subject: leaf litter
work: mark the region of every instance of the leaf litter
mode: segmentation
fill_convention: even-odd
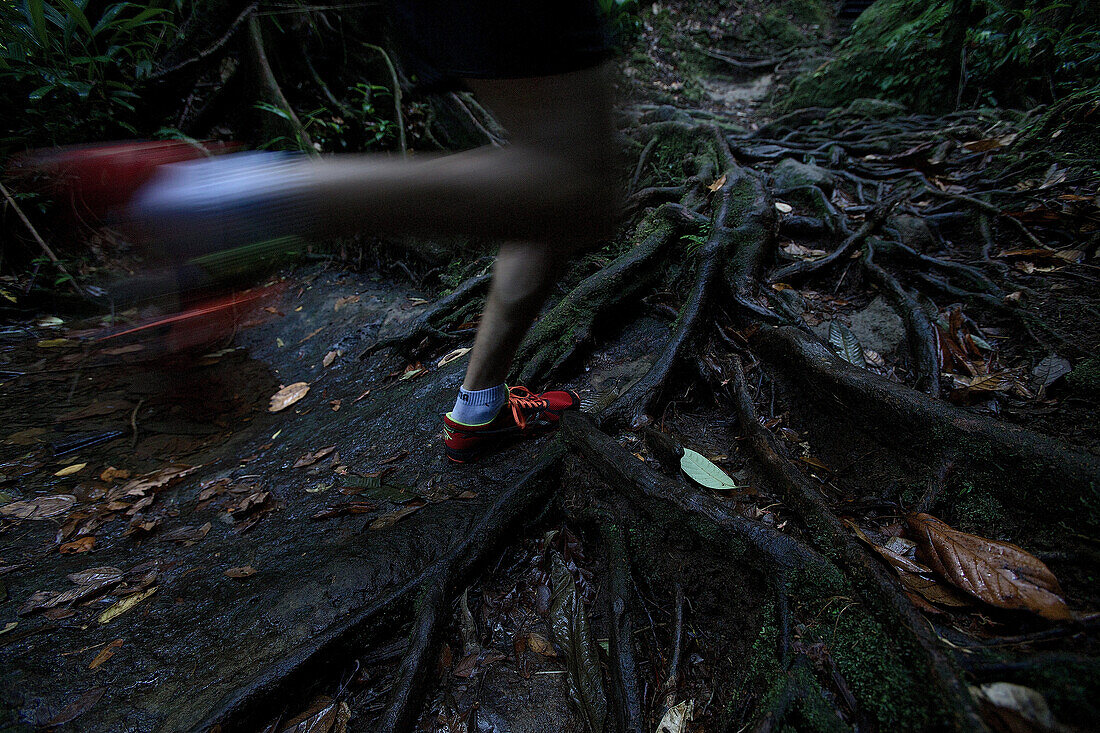
[[[917,514],[907,517],[907,523],[917,542],[919,557],[938,573],[958,588],[991,605],[1005,609],[1030,611],[1052,621],[1069,621],[1072,617],[1057,579],[1045,564],[1015,545],[955,530],[940,520],[928,514]]]

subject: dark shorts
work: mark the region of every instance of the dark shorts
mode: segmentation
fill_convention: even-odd
[[[390,0],[391,24],[412,81],[422,87],[446,86],[461,78],[490,79],[524,78],[565,73],[595,66],[608,57],[610,44],[606,29],[593,0],[394,0]]]

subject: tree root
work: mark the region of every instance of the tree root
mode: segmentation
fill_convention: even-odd
[[[1006,506],[1019,505],[1026,511],[1037,505],[1078,517],[1082,532],[1096,532],[1100,520],[1079,510],[1081,500],[1090,503],[1100,500],[1100,459],[1047,436],[958,408],[845,362],[814,339],[791,327],[759,329],[754,341],[754,351],[784,374],[822,409],[842,415],[862,429],[873,433],[880,442],[939,465],[944,459],[953,459],[956,474],[966,472],[982,479],[991,492],[1000,493]]]
[[[867,238],[877,229],[890,213],[893,207],[885,206],[876,209],[856,232],[851,234],[830,254],[815,260],[806,260],[779,268],[770,274],[768,282],[795,282],[800,281],[850,258],[851,254],[859,249]]]
[[[484,272],[469,278],[451,292],[428,307],[415,321],[411,326],[400,333],[377,341],[363,351],[358,358],[362,359],[385,348],[404,348],[426,337],[445,339],[449,336],[442,330],[444,326],[467,314],[472,315],[474,305],[491,281],[491,272]]]
[[[679,228],[682,218],[673,206],[661,206],[639,228],[640,234],[655,223],[655,228],[637,245],[598,272],[587,278],[540,318],[528,334],[517,353],[515,363],[523,365],[518,377],[520,383],[539,383],[557,370],[576,353],[579,348],[591,339],[595,322],[610,308],[635,298],[660,275],[663,253]]]
[[[689,488],[682,483],[668,479],[639,461],[605,433],[598,429],[588,416],[570,413],[563,422],[562,435],[565,442],[590,463],[604,479],[616,488],[625,490],[629,497],[647,504],[657,503],[685,515],[694,531],[706,527],[703,539],[739,549],[746,546],[774,567],[797,570],[839,580],[836,570],[827,559],[802,541],[735,513],[714,497]],[[714,534],[713,529],[723,530],[721,534]]]
[[[631,614],[634,595],[634,588],[626,546],[621,527],[610,520],[601,524],[601,537],[608,553],[609,585],[608,589],[609,647],[611,690],[610,696],[619,731],[623,733],[643,733],[645,720],[644,713],[644,702],[641,697]]]
[[[938,397],[940,393],[939,365],[940,361],[938,335],[935,327],[912,295],[907,292],[896,279],[873,261],[877,248],[868,241],[862,261],[864,269],[890,301],[905,323],[917,389],[933,397]]]
[[[558,467],[565,452],[560,439],[555,439],[542,451],[533,468],[513,485],[502,492],[471,529],[467,538],[437,562],[389,594],[353,612],[342,621],[318,633],[306,643],[291,650],[277,663],[261,669],[218,706],[218,710],[195,730],[208,730],[218,725],[228,729],[241,729],[264,718],[270,710],[270,701],[290,690],[306,688],[323,668],[350,661],[386,623],[382,616],[398,616],[419,598],[419,609],[401,665],[397,686],[385,713],[391,730],[400,730],[400,724],[419,708],[423,676],[435,650],[434,642],[448,606],[447,600],[509,532],[516,531],[555,490]]]
[[[787,505],[799,515],[819,545],[827,548],[831,556],[849,570],[848,577],[875,613],[887,621],[887,627],[905,632],[909,640],[904,645],[927,665],[933,676],[933,686],[948,706],[947,711],[957,730],[983,730],[984,726],[961,679],[921,616],[880,563],[861,548],[828,508],[820,495],[779,451],[773,436],[762,427],[746,385],[739,357],[733,356],[733,385],[735,406],[742,432],[749,446],[769,477],[779,489]]]

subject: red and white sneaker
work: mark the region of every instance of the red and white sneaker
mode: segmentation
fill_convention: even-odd
[[[446,458],[457,463],[466,463],[474,461],[488,450],[511,438],[534,437],[544,434],[558,427],[563,411],[577,408],[580,404],[580,397],[573,391],[557,390],[536,394],[521,385],[509,388],[507,401],[494,419],[479,425],[467,425],[453,420],[448,412],[444,417],[444,443]]]

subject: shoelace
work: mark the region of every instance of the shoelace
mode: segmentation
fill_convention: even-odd
[[[510,387],[508,401],[516,423],[521,429],[525,429],[527,424],[523,410],[537,410],[547,407],[547,402],[525,387],[521,386]]]

